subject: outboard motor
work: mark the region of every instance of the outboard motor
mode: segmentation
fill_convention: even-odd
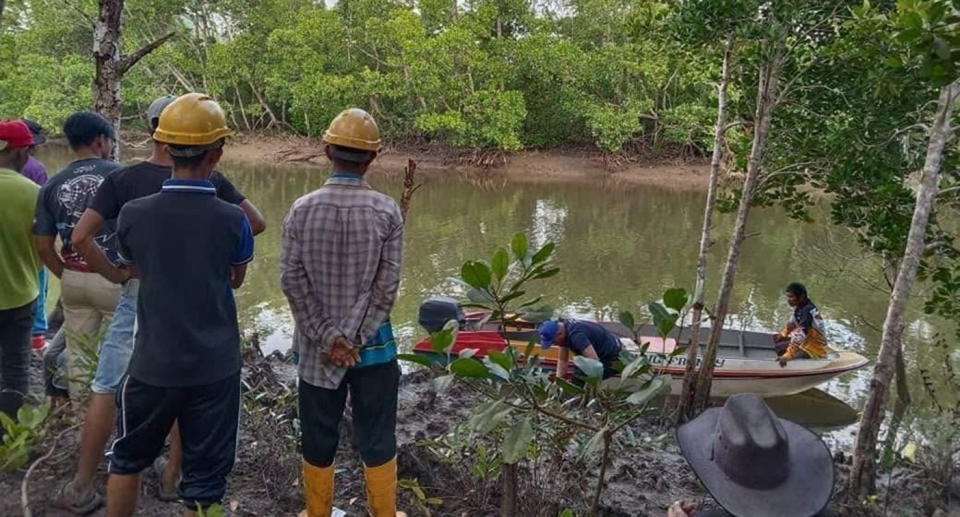
[[[446,323],[451,320],[457,320],[460,328],[464,328],[466,324],[466,319],[464,313],[457,300],[449,297],[437,296],[429,298],[422,303],[419,309],[419,324],[428,332],[433,333],[441,331]]]

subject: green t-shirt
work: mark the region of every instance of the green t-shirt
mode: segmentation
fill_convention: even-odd
[[[39,191],[39,187],[19,173],[8,169],[0,168],[0,190],[3,194],[3,200],[0,204],[0,310],[12,309],[29,304],[38,296],[37,275],[41,265],[36,249],[32,232],[34,213]]]

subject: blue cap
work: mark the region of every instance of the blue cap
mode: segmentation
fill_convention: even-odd
[[[553,345],[559,329],[559,322],[555,320],[551,320],[544,322],[540,325],[539,330],[540,344],[544,349],[548,349]]]

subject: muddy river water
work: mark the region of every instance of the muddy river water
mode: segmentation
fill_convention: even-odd
[[[487,258],[516,232],[526,232],[536,244],[555,241],[561,273],[540,287],[547,301],[563,315],[594,319],[615,319],[620,309],[639,310],[669,287],[692,288],[705,192],[649,187],[627,188],[588,184],[529,183],[481,186],[453,177],[427,176],[414,197],[406,228],[403,281],[392,319],[399,341],[408,348],[424,334],[416,323],[418,305],[426,296],[458,293],[447,278],[457,273],[464,259]],[[773,331],[785,322],[791,313],[781,294],[785,285],[794,280],[803,282],[827,319],[830,345],[875,358],[887,302],[878,265],[865,256],[850,233],[827,224],[827,205],[814,210],[814,223],[793,222],[777,209],[756,209],[752,216],[738,274],[728,325],[738,328]],[[259,166],[225,163],[221,170],[260,208],[268,220],[268,230],[256,239],[256,260],[251,264],[246,283],[237,294],[242,329],[258,333],[266,351],[287,349],[291,340],[293,322],[279,284],[280,225],[289,207],[300,196],[322,185],[329,173],[321,169],[290,166]],[[909,314],[907,366],[913,374],[935,359],[923,353],[938,332],[952,332],[952,327],[924,316],[916,308]],[[825,427],[842,427],[853,418],[850,408],[836,410],[827,417],[821,406],[806,399],[781,401],[783,412],[798,420]],[[870,367],[820,386],[822,390],[856,409],[863,405]],[[721,214],[716,223],[717,240],[710,258],[708,293],[713,298],[733,217]],[[41,157],[53,172],[70,157],[56,148],[43,150]],[[375,187],[399,198],[401,181],[382,177],[370,180]]]

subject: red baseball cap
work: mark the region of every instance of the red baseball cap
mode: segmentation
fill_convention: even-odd
[[[0,149],[8,147],[12,148],[21,147],[29,147],[35,145],[34,138],[28,126],[23,121],[17,120],[11,121],[0,121],[0,145]]]

